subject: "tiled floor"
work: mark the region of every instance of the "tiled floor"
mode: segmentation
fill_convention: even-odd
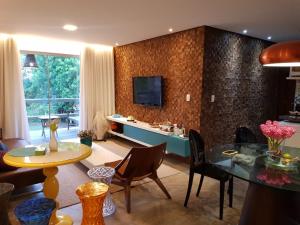
[[[222,221],[218,219],[218,214],[219,210],[218,203],[218,186],[213,180],[207,179],[199,198],[198,198],[193,194],[190,199],[188,208],[183,207],[183,203],[185,195],[186,183],[187,182],[186,178],[177,176],[178,177],[168,178],[163,181],[172,196],[171,200],[167,199],[160,190],[156,187],[154,183],[149,183],[135,188],[132,192],[132,211],[129,215],[125,210],[123,191],[113,194],[113,199],[117,207],[116,213],[104,219],[106,224],[107,225],[122,225],[126,224],[131,225],[184,225],[197,225],[201,224],[206,225],[213,224],[236,225],[238,222],[241,204],[240,197],[234,198],[235,204],[233,210],[227,206],[228,202],[226,200],[224,211],[224,218]],[[60,210],[58,213],[70,215],[73,219],[75,225],[80,225],[82,216],[81,204],[77,204]],[[194,193],[196,188],[196,184],[194,184]]]
[[[192,193],[190,199],[188,208],[183,207],[184,200],[188,181],[188,165],[175,157],[167,156],[164,163],[180,171],[180,173],[175,175],[163,178],[162,181],[172,196],[171,200],[167,199],[154,182],[147,183],[132,188],[132,211],[130,215],[125,210],[124,191],[119,191],[113,194],[112,197],[117,207],[116,213],[109,217],[105,218],[106,225],[122,225],[126,224],[131,225],[190,225],[197,225],[201,224],[206,225],[222,224],[233,225],[237,225],[247,185],[247,184],[239,180],[235,179],[234,202],[234,208],[227,207],[228,201],[227,197],[225,201],[224,218],[222,221],[218,219],[219,207],[219,182],[208,178],[205,178],[199,199],[195,195],[199,179],[197,175],[194,180]],[[100,144],[107,147],[108,149],[123,156],[135,144],[117,138]],[[57,213],[70,215],[74,221],[74,225],[81,225],[82,212],[80,203],[63,208]],[[128,148],[116,148],[118,145]],[[18,223],[13,221],[12,225],[17,225]]]

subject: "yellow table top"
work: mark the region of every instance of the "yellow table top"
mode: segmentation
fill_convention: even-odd
[[[10,156],[9,154],[5,154],[3,158],[4,162],[9,165],[14,167],[35,168],[39,168],[54,167],[58,166],[77,162],[86,158],[91,155],[92,149],[88,146],[81,144],[77,143],[63,142],[58,142],[58,152],[53,152],[47,151],[46,155],[42,156],[32,156],[20,157]],[[47,144],[41,146],[47,146]]]

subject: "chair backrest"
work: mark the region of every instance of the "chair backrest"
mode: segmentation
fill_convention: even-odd
[[[199,132],[196,131],[192,129],[189,132],[190,154],[191,152],[191,166],[198,166],[203,163],[205,162],[205,148],[204,141]]]
[[[166,147],[166,143],[164,143],[159,145],[151,147],[146,147],[132,148],[128,154],[116,168],[116,173],[123,178],[128,179],[141,178],[146,177],[156,172],[159,167],[163,161],[165,155]],[[125,170],[121,172],[121,168],[125,166]]]
[[[257,139],[255,135],[249,128],[245,127],[240,127],[236,129],[235,136],[235,143],[256,143],[257,141]]]

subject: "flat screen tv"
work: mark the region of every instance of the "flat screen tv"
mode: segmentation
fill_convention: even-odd
[[[157,106],[161,107],[163,104],[163,98],[162,94],[163,84],[163,77],[161,76],[147,76],[143,77],[133,77],[133,103],[135,104],[139,104],[147,106]]]

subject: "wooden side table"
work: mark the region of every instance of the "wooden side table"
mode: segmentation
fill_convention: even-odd
[[[109,188],[106,184],[98,182],[90,182],[81,185],[77,188],[76,193],[78,196],[82,204],[83,212],[83,216],[81,225],[105,225],[102,213],[103,209],[103,203]]]

